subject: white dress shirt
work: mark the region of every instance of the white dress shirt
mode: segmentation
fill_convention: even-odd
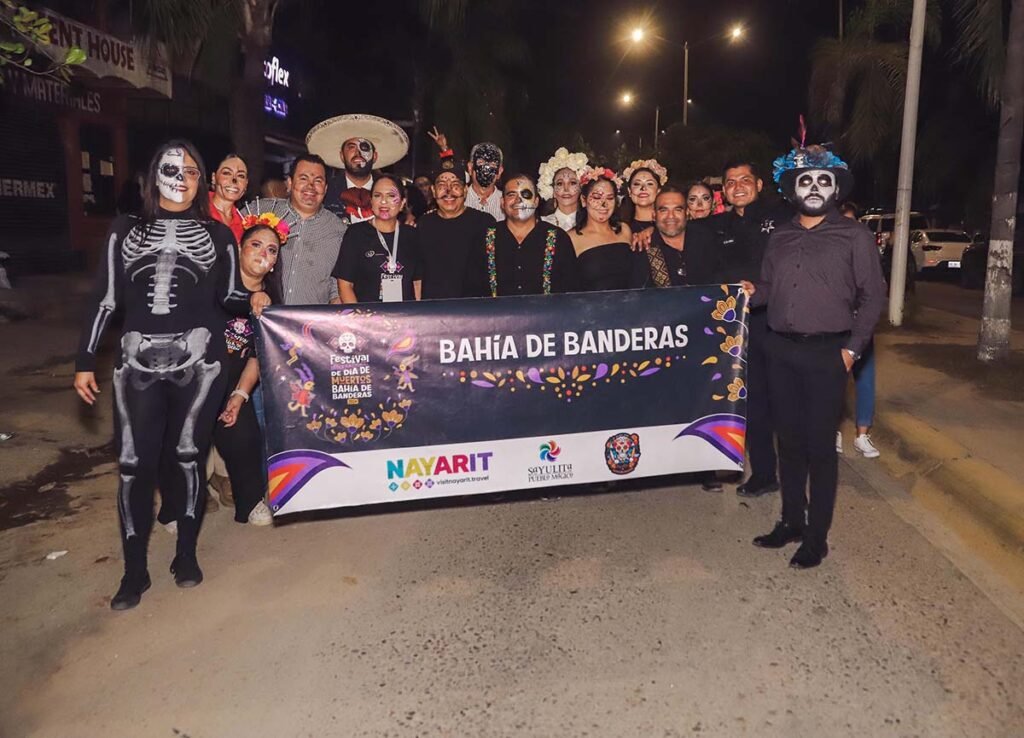
[[[568,232],[576,227],[577,210],[570,214],[566,214],[557,209],[552,214],[544,216],[540,219],[545,222],[556,226]]]
[[[501,200],[503,196],[502,190],[495,188],[486,201],[482,200],[471,184],[468,188],[465,202],[466,206],[489,214],[497,221],[503,221],[505,216],[501,209]]]

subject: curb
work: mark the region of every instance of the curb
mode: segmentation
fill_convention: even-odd
[[[970,451],[932,426],[906,413],[886,412],[876,416],[875,435],[894,450],[894,454],[883,454],[882,463],[898,478],[910,476],[910,493],[915,497],[932,497],[937,492],[958,507],[957,512],[966,512],[978,526],[1024,563],[1024,484],[991,464],[972,455]]]

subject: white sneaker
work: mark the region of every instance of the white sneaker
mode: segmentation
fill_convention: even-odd
[[[854,448],[866,458],[876,458],[880,456],[880,451],[872,444],[869,434],[861,434],[856,437],[854,443]]]
[[[836,452],[840,454],[844,452],[843,446],[842,435],[841,431],[836,431]]]
[[[267,526],[272,525],[273,519],[272,513],[263,501],[259,501],[249,514],[248,519],[248,523],[255,526]]]

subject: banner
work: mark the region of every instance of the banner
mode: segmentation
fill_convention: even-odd
[[[745,426],[746,297],[737,285],[542,296],[355,305],[267,308],[258,324],[258,345],[267,424],[270,505],[275,514],[338,507],[685,472],[742,469]]]

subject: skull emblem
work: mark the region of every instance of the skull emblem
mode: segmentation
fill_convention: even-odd
[[[337,348],[348,355],[357,348],[357,340],[354,334],[350,332],[346,332],[339,335],[337,339]]]

